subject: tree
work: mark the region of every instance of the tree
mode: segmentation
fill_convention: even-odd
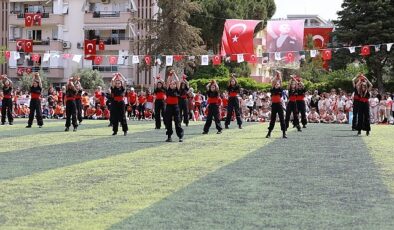
[[[85,89],[95,89],[99,86],[103,87],[104,86],[104,82],[102,77],[99,71],[95,70],[87,69],[81,69],[72,75],[76,75],[80,76],[80,78],[81,86]]]
[[[6,47],[4,46],[0,46],[0,64],[4,64],[6,60],[5,59],[5,54],[4,56],[6,49]]]
[[[393,27],[394,23],[394,6],[392,0],[361,1],[357,0],[345,0],[342,5],[343,10],[338,13],[340,19],[334,22],[337,27],[334,34],[338,42],[339,43],[348,46],[359,46],[373,44],[391,43],[394,36],[394,31]],[[365,60],[369,70],[369,76],[377,85],[379,91],[384,92],[384,85],[383,76],[385,67],[389,66],[392,67],[394,63],[393,51],[387,52],[386,50],[386,46],[383,46],[379,52],[374,52],[374,49],[371,49],[371,55],[365,58]]]

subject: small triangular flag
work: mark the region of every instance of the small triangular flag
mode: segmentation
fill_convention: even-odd
[[[139,58],[139,56],[137,55],[133,55],[132,58],[132,64],[139,64],[140,63]]]
[[[374,48],[375,48],[375,52],[379,52],[380,50],[381,45],[375,45]]]
[[[394,44],[394,43],[388,43],[387,46],[387,50],[389,53],[391,49],[393,44]]]
[[[43,62],[48,62],[51,55],[49,54],[51,53],[45,53],[43,57]]]
[[[80,63],[82,56],[83,55],[74,55],[72,59],[72,61],[79,63]]]
[[[201,58],[201,65],[203,66],[207,66],[209,63],[209,59],[208,55],[202,55]]]
[[[167,57],[166,55],[166,66],[172,66],[173,64],[173,56],[172,55],[168,55]]]
[[[237,54],[237,62],[240,63],[244,62],[244,55],[242,54]]]
[[[275,60],[279,61],[283,58],[281,58],[281,53],[279,52],[275,52]]]
[[[310,50],[310,56],[313,58],[317,56],[317,50]]]
[[[355,53],[355,47],[348,47],[348,48],[350,52],[351,53]]]

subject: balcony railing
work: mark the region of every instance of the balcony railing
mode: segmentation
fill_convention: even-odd
[[[17,16],[18,19],[25,18],[25,13],[17,13],[13,12],[18,15]],[[49,14],[51,13],[47,13],[47,12],[45,13],[41,13],[41,18],[49,18]],[[29,13],[38,13],[36,12],[26,12]]]
[[[97,37],[89,38],[91,40],[96,40],[96,42],[98,45],[100,41],[104,41],[104,44],[107,45],[119,45],[120,43],[120,41],[127,41],[131,39],[130,37],[121,36],[117,38],[115,37],[99,37],[101,36]]]
[[[101,72],[118,72],[118,66],[99,66],[93,65],[92,68],[93,70],[97,70]]]
[[[93,14],[93,18],[103,18],[116,17],[120,17],[120,11],[94,11]]]

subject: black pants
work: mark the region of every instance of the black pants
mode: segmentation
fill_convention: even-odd
[[[2,108],[1,112],[2,116],[1,121],[3,123],[5,123],[6,119],[6,117],[8,117],[8,121],[11,122],[13,122],[12,111],[13,113],[12,108],[13,108],[12,99],[10,98],[3,98],[2,103]]]
[[[222,128],[220,120],[219,108],[217,104],[209,104],[208,107],[208,113],[206,123],[205,123],[203,131],[206,132],[208,132],[212,123],[213,118],[214,119],[216,128],[219,132],[220,130],[221,132]]]
[[[240,114],[239,102],[237,97],[229,97],[227,111],[227,115],[226,119],[225,124],[227,127],[230,123],[232,118],[233,111],[235,111],[236,118],[237,122],[238,125],[242,125],[242,122]]]
[[[358,121],[359,106],[360,102],[356,100],[354,100],[353,105],[353,116],[352,125],[352,129],[357,129],[358,127],[357,123]]]
[[[163,118],[164,124],[165,122],[164,114],[165,108],[165,104],[164,100],[155,100],[155,106],[154,110],[155,120],[155,128],[160,129],[161,127],[161,117]]]
[[[187,125],[188,125],[189,121],[189,117],[188,104],[188,100],[183,98],[180,98],[179,100],[180,116],[181,120],[183,117],[183,123]]]
[[[167,131],[166,134],[169,136],[167,137],[171,137],[173,133],[172,122],[173,120],[175,124],[176,133],[179,138],[183,138],[184,132],[181,126],[180,117],[179,107],[178,104],[174,105],[168,105],[167,103],[165,110],[165,115],[164,117],[166,121],[165,123]]]
[[[289,101],[286,110],[286,120],[285,118],[286,130],[289,126],[289,124],[291,113],[293,113],[293,124],[298,127],[299,127],[299,123],[298,114],[297,106],[296,102],[292,101]]]
[[[305,101],[303,100],[301,101],[296,101],[297,105],[297,109],[298,111],[301,115],[301,121],[302,125],[306,125],[307,123],[306,112],[306,108]]]
[[[124,101],[116,102],[118,101],[113,101],[113,102],[111,105],[111,123],[113,128],[113,132],[116,133],[118,132],[119,123],[121,123],[123,132],[127,132],[128,131],[128,127],[126,118],[125,109],[125,105]]]
[[[285,121],[284,116],[283,108],[281,103],[272,103],[271,119],[270,120],[269,130],[271,131],[273,130],[275,126],[276,118],[277,114],[279,116],[281,129],[283,131],[287,130],[286,129]]]
[[[139,114],[138,119],[139,120],[143,119],[141,118],[145,119],[145,106],[144,104],[140,104],[139,106],[138,104],[138,110]]]
[[[73,127],[78,127],[77,119],[77,115],[76,106],[75,100],[67,100],[66,105],[66,122],[65,127],[69,128],[71,124],[71,120],[72,118],[72,123]]]
[[[77,113],[77,118],[79,122],[82,122],[82,112],[83,108],[82,103],[80,99],[76,99],[78,100],[75,100]]]
[[[371,130],[370,123],[370,110],[369,103],[367,102],[359,102],[358,107],[357,126],[357,130],[359,131],[363,130],[365,131],[369,131]]]
[[[42,126],[43,125],[43,121],[41,105],[41,100],[39,99],[31,99],[30,104],[30,110],[28,124],[30,126],[32,125],[34,117],[35,114],[36,116],[38,126]]]

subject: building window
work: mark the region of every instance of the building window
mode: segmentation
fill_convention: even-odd
[[[34,40],[35,41],[41,41],[42,39],[42,31],[40,30],[29,30],[25,31],[27,32],[27,38],[30,39]]]

